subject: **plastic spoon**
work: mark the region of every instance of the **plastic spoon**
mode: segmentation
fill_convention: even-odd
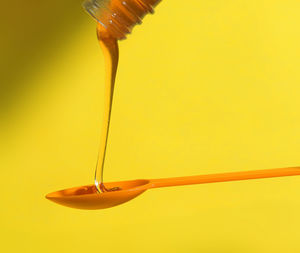
[[[263,170],[223,173],[194,176],[159,179],[146,179],[105,183],[108,188],[120,187],[121,190],[102,193],[98,193],[95,185],[82,186],[63,190],[51,193],[46,196],[46,198],[58,204],[72,208],[93,210],[91,209],[101,209],[108,208],[122,204],[136,197],[149,189],[155,188],[186,185],[199,184],[234,181],[254,179],[278,177],[300,175],[300,167],[295,167],[291,168],[286,168]]]

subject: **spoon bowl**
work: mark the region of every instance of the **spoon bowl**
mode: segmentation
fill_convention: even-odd
[[[130,180],[132,181],[113,182],[105,184],[108,188],[118,187],[122,190],[100,193],[99,194],[94,184],[90,185],[82,186],[66,189],[51,193],[47,194],[46,197],[49,200],[61,205],[73,208],[91,210],[101,209],[108,208],[122,204],[128,201],[133,199],[141,194],[146,191],[150,182],[149,180]]]

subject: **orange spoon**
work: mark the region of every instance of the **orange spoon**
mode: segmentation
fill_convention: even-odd
[[[108,208],[122,204],[136,197],[149,189],[162,187],[186,185],[210,183],[233,181],[254,179],[278,177],[300,175],[300,167],[296,167],[292,168],[286,168],[238,172],[224,173],[204,175],[197,176],[183,177],[159,179],[134,180],[108,183],[105,185],[109,188],[120,187],[121,190],[102,193],[99,193],[94,185],[82,186],[63,190],[51,193],[46,196],[46,198],[58,204],[72,208],[93,210],[91,209],[101,209]]]

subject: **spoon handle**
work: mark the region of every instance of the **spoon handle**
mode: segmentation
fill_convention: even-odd
[[[263,170],[245,171],[237,172],[233,172],[213,174],[195,176],[181,177],[170,178],[160,179],[156,179],[150,180],[151,184],[151,188],[157,188],[164,187],[185,185],[200,184],[221,182],[236,181],[243,180],[256,179],[278,177],[291,176],[300,175],[300,167],[292,167],[290,168],[269,169]]]

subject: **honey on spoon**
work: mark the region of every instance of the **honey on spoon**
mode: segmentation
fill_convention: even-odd
[[[99,154],[95,174],[95,181],[94,185],[82,186],[59,191],[48,194],[46,198],[56,203],[69,207],[81,209],[101,209],[116,206],[126,202],[138,196],[148,189],[171,186],[224,182],[242,180],[289,176],[300,175],[300,167],[275,169],[224,173],[186,177],[159,179],[151,179],[124,181],[104,184],[103,177],[105,159],[112,106],[119,55],[118,41],[126,38],[126,34],[130,33],[135,24],[140,24],[143,17],[148,13],[153,13],[153,9],[161,0],[89,0],[84,3],[85,8],[97,22],[97,35],[105,58],[106,74],[104,100],[104,115],[101,134]]]

